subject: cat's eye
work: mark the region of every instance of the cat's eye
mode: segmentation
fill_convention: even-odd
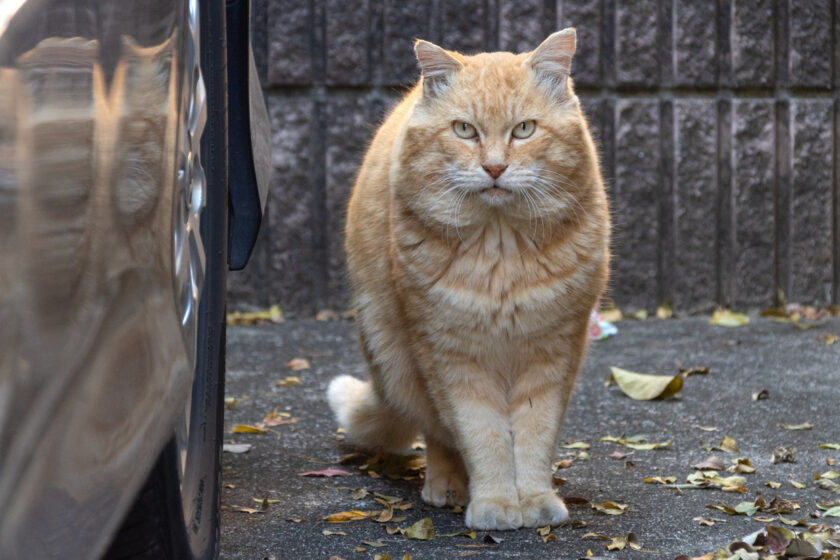
[[[476,128],[472,125],[464,121],[457,121],[453,124],[453,128],[457,136],[464,139],[472,139],[477,136],[477,132]]]
[[[512,132],[512,136],[518,139],[524,139],[529,137],[535,132],[536,124],[534,120],[528,120],[520,123],[514,127]]]

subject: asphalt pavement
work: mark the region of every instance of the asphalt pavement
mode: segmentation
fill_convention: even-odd
[[[409,553],[414,560],[453,558],[583,558],[587,555],[620,559],[663,558],[707,553],[763,527],[776,514],[732,515],[705,506],[781,497],[800,506],[785,518],[815,523],[816,504],[840,500],[840,496],[818,486],[814,476],[832,469],[831,460],[840,461],[840,451],[820,448],[823,443],[840,443],[840,342],[827,345],[825,334],[840,334],[840,319],[832,319],[811,330],[752,316],[751,325],[733,328],[708,325],[708,316],[679,319],[620,322],[618,335],[593,343],[575,389],[561,436],[561,444],[584,442],[590,449],[558,447],[557,457],[570,465],[557,471],[559,494],[570,499],[570,523],[541,536],[535,529],[450,536],[465,530],[463,513],[426,506],[420,498],[421,481],[416,470],[391,470],[398,478],[383,476],[382,464],[363,457],[341,463],[341,459],[354,451],[344,444],[325,400],[328,380],[339,374],[366,375],[353,321],[290,320],[283,323],[228,327],[226,396],[234,399],[226,413],[226,443],[252,445],[248,453],[223,453],[222,559],[370,559],[387,554],[396,560]],[[644,373],[676,374],[680,368],[708,368],[708,373],[687,376],[678,396],[659,401],[634,401],[613,384],[607,386],[611,366]],[[748,458],[756,472],[743,474],[745,494],[718,489],[679,489],[644,479],[676,477],[674,484],[685,484],[695,464],[713,454],[732,466],[735,458]],[[366,513],[386,510],[383,523],[371,518],[339,523],[325,521],[327,515],[353,510]],[[423,518],[431,518],[436,537],[431,540],[409,539],[401,532]],[[643,436],[647,443],[673,443],[654,450],[636,449],[600,438]],[[625,537],[632,532],[640,549],[607,550],[613,537]],[[795,462],[772,462],[775,447],[795,448]],[[341,469],[353,475],[328,478],[297,475],[332,468]],[[610,502],[627,506],[618,515],[603,514],[591,505]],[[734,439],[739,451],[705,450],[720,444],[726,436]],[[304,358],[311,367],[293,372],[288,365],[295,358]],[[265,433],[232,433],[239,425],[259,426]],[[389,497],[390,508],[375,500],[375,492]],[[779,488],[766,487],[765,482],[780,482]]]

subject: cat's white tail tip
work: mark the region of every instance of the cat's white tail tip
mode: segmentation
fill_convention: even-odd
[[[362,381],[347,375],[337,377],[330,382],[327,392],[328,401],[340,426],[346,430],[348,442],[370,449],[380,447],[390,452],[405,452],[416,436],[416,429],[383,404],[376,395],[370,382]]]
[[[339,426],[345,429],[351,427],[351,415],[354,407],[363,402],[369,389],[369,383],[358,379],[349,375],[342,375],[333,379],[329,384],[327,392],[327,396],[329,404],[335,415]]]

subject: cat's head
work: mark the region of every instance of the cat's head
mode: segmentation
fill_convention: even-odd
[[[443,49],[429,42],[417,40],[415,49],[422,72],[422,80],[397,153],[398,192],[424,219],[448,226],[464,227],[479,223],[491,215],[502,213],[509,219],[535,225],[573,217],[580,209],[580,198],[586,182],[595,168],[593,148],[569,74],[576,43],[575,30],[570,28],[552,34],[533,52],[521,54],[499,52],[466,56]]]

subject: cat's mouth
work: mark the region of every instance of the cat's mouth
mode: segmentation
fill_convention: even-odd
[[[494,184],[493,186],[485,188],[480,191],[482,195],[488,196],[494,198],[500,197],[504,197],[512,193],[509,190]]]

